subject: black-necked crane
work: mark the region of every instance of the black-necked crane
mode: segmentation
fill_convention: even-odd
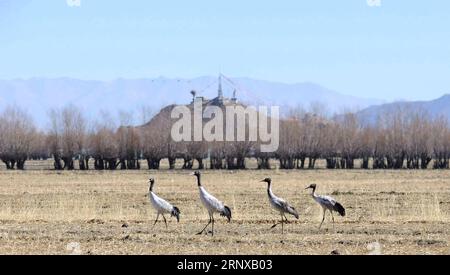
[[[191,175],[196,176],[200,195],[201,202],[207,210],[209,215],[209,221],[202,231],[200,231],[197,235],[202,235],[209,225],[212,224],[212,229],[211,234],[214,235],[214,224],[215,222],[214,217],[214,213],[218,213],[222,216],[227,218],[229,223],[231,222],[232,214],[231,209],[223,203],[213,196],[207,192],[205,188],[202,186],[201,179],[201,174],[198,170]]]
[[[149,181],[150,185],[149,190],[149,198],[151,203],[157,212],[157,216],[155,222],[153,226],[155,226],[158,221],[160,214],[163,218],[167,229],[167,221],[164,215],[165,214],[170,214],[171,216],[176,218],[179,223],[180,219],[180,210],[176,207],[171,205],[170,203],[163,199],[159,197],[153,192],[153,188],[155,183],[155,181],[152,177]]]
[[[314,200],[322,207],[323,211],[323,218],[319,228],[320,229],[324,223],[326,211],[329,210],[331,214],[333,223],[333,228],[335,222],[333,213],[334,211],[339,213],[340,215],[344,217],[346,215],[345,210],[345,208],[333,198],[329,196],[325,196],[317,195],[316,193],[317,185],[315,184],[311,184],[310,186],[305,189],[312,189],[312,193],[311,194]]]
[[[286,217],[286,213],[293,215],[297,219],[299,219],[299,215],[295,208],[290,205],[283,199],[276,196],[272,191],[272,186],[271,188],[272,181],[269,177],[265,179],[260,182],[265,182],[269,185],[268,186],[267,190],[270,203],[273,208],[280,213],[281,217],[281,222],[273,225],[272,228],[274,228],[281,223],[282,227],[282,234],[284,234],[284,223],[289,221]]]

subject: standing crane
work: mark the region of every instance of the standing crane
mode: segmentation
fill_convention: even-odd
[[[159,197],[153,192],[153,188],[155,181],[152,177],[149,181],[150,185],[149,190],[149,198],[151,203],[157,212],[157,216],[155,222],[153,226],[155,226],[158,221],[160,214],[163,218],[167,229],[167,221],[164,215],[165,214],[170,214],[171,216],[176,218],[178,223],[180,220],[180,210],[176,207],[171,205],[170,203],[163,199]]]
[[[322,207],[323,211],[323,218],[321,223],[319,227],[320,230],[324,222],[325,218],[326,211],[329,210],[331,214],[333,223],[333,229],[335,221],[334,218],[333,211],[337,212],[343,217],[346,215],[345,210],[345,208],[333,198],[329,196],[325,196],[317,195],[316,193],[317,185],[315,184],[311,184],[310,186],[305,189],[312,189],[312,193],[311,194],[314,200]]]
[[[211,233],[214,237],[214,224],[215,222],[214,217],[214,213],[218,213],[222,216],[227,218],[229,223],[231,222],[232,214],[231,209],[216,198],[207,192],[205,188],[201,185],[201,174],[198,170],[192,174],[197,178],[197,182],[199,190],[201,202],[207,210],[210,218],[208,223],[203,230],[196,235],[202,235],[209,225],[212,224],[212,229]]]
[[[282,234],[284,234],[284,223],[289,221],[286,217],[286,213],[288,213],[292,215],[297,219],[299,219],[299,215],[295,208],[290,205],[283,199],[276,196],[272,191],[271,185],[272,181],[269,177],[265,179],[260,182],[264,182],[268,183],[268,186],[267,190],[270,203],[273,208],[280,213],[281,217],[281,222],[277,223],[272,226],[272,229],[276,227],[277,225],[281,224],[282,226]]]

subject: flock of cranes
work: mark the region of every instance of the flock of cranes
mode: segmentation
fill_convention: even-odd
[[[197,234],[200,235],[204,233],[214,235],[214,222],[215,224],[214,214],[220,214],[220,216],[227,218],[228,222],[231,222],[232,214],[231,209],[222,202],[208,192],[201,183],[201,173],[197,171],[191,174],[196,177],[201,201],[208,213],[209,217],[209,221],[205,227]],[[269,177],[261,181],[268,184],[267,191],[270,204],[281,216],[281,221],[273,225],[272,229],[281,224],[282,228],[282,234],[284,234],[284,224],[289,222],[285,214],[290,214],[299,220],[299,215],[296,209],[285,200],[275,195],[272,190],[272,181]],[[157,213],[157,217],[153,226],[155,226],[158,221],[160,216],[162,216],[167,229],[167,221],[164,215],[170,215],[180,221],[180,215],[181,213],[178,207],[174,206],[165,200],[156,195],[153,191],[155,181],[152,177],[149,181],[150,185],[149,190],[149,197],[150,201]],[[346,215],[344,207],[333,198],[328,196],[323,196],[316,194],[317,184],[312,184],[305,189],[312,189],[311,197],[323,208],[323,218],[319,228],[320,229],[324,222],[327,209],[331,214],[334,228],[334,218],[333,211],[344,217]],[[207,231],[207,229],[211,224],[211,231]]]

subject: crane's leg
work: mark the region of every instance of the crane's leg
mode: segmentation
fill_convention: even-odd
[[[167,221],[163,213],[162,216],[164,220],[166,228],[167,230],[168,228]]]
[[[277,222],[270,228],[272,229],[279,225],[280,224],[282,224],[282,222]],[[281,214],[282,220],[283,222],[283,217]]]
[[[333,231],[335,228],[335,221],[334,217],[333,212],[331,209],[330,212],[332,217],[333,227]]]
[[[197,235],[199,235],[203,234],[203,233],[206,229],[212,222],[211,216],[210,214],[210,219],[208,223],[203,230],[198,233]]]
[[[285,224],[289,224],[289,221],[286,216],[284,212],[283,215],[283,216],[285,220]]]
[[[212,236],[214,236],[214,226],[215,220],[214,219],[214,215],[213,213],[211,217],[212,221],[212,229],[211,233],[212,231]]]
[[[281,222],[278,222],[274,224],[271,228],[272,229],[279,225],[280,223],[282,226],[282,232],[283,230],[283,223],[284,225],[285,221],[288,222],[288,220],[283,212],[282,214],[281,212]]]
[[[325,219],[326,209],[323,209],[323,218],[321,223],[319,227],[319,231],[320,230],[323,224]]]
[[[153,228],[155,226],[158,221],[160,214],[158,213],[155,221],[153,225]]]

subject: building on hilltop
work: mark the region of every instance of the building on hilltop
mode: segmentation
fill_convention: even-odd
[[[222,75],[219,75],[218,84],[218,92],[217,97],[213,98],[214,99],[209,100],[202,96],[198,96],[196,91],[191,91],[193,98],[191,102],[191,106],[193,104],[196,99],[200,99],[203,101],[203,105],[204,107],[209,106],[216,106],[221,107],[225,106],[236,105],[238,104],[237,95],[237,90],[235,89],[233,93],[233,97],[232,98],[228,98],[224,96],[222,83],[223,77]]]

